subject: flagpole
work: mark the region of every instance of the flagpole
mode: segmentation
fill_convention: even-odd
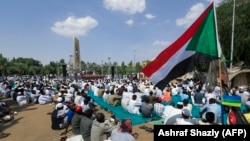
[[[222,83],[221,78],[222,80],[221,73],[221,53],[222,55],[221,50],[221,48],[220,43],[218,37],[218,32],[217,21],[216,10],[215,5],[213,0],[214,17],[215,19],[216,38],[217,42],[218,60],[218,75],[220,87],[220,100],[222,100]],[[220,120],[222,121],[220,121],[222,125],[226,124],[224,122],[224,107],[221,103],[221,116]]]
[[[234,21],[235,17],[234,19],[235,15],[235,0],[234,0],[233,9],[233,13],[232,26],[232,32],[231,39],[232,37],[231,42],[231,50],[230,63],[230,69],[232,69],[233,59],[233,53],[234,45],[233,47],[234,43]]]
[[[218,32],[217,21],[216,10],[214,2],[213,2],[214,16],[215,24],[216,34],[217,48],[218,53],[218,57],[219,63],[218,61],[219,65],[218,63],[219,67],[219,74],[218,75],[220,84],[221,92],[222,94],[222,90],[221,77],[221,61],[220,63],[221,55],[221,48],[220,43],[218,37]]]

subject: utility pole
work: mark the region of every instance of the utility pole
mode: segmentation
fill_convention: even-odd
[[[134,71],[136,74],[136,49],[134,49]]]
[[[56,61],[57,67],[57,80],[59,80],[59,63],[60,62]]]
[[[233,12],[232,27],[232,32],[231,39],[232,37],[231,42],[231,49],[230,64],[230,69],[232,69],[233,61],[233,57],[234,43],[234,26],[235,12],[235,0],[234,0],[233,7]]]
[[[110,71],[111,69],[111,64],[110,59],[112,58],[108,57],[108,75],[111,75]]]
[[[103,76],[103,60],[101,60],[101,73]]]

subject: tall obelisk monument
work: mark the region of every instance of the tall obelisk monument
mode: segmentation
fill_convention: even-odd
[[[73,44],[74,49],[73,60],[73,67],[74,73],[75,75],[79,73],[80,73],[81,69],[81,61],[80,52],[80,48],[79,39],[76,37],[73,38],[74,42],[74,46]]]

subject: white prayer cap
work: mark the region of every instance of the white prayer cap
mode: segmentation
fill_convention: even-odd
[[[37,87],[34,87],[33,90],[37,90]]]
[[[68,97],[73,97],[73,94],[69,93],[65,93],[67,94],[63,94]]]
[[[61,87],[60,91],[66,91],[66,89],[62,88]]]
[[[62,103],[58,103],[56,106],[56,108],[62,108],[63,106],[63,104]]]
[[[24,87],[19,87],[18,90],[20,90],[24,89]]]
[[[47,95],[49,95],[49,90],[47,88],[45,91],[46,96]]]
[[[183,105],[183,102],[178,102],[177,105]]]
[[[182,112],[182,114],[186,116],[190,116],[191,114],[189,110],[187,109],[183,109]]]
[[[62,97],[58,97],[57,100],[57,102],[60,102],[58,103],[62,102],[63,98],[62,100]]]
[[[62,92],[61,94],[59,91],[58,96],[62,96]]]

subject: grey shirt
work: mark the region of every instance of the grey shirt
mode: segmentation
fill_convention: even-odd
[[[80,124],[80,133],[82,136],[84,140],[85,141],[91,141],[91,130],[93,121],[92,119],[85,116],[82,116]]]
[[[142,109],[141,113],[142,111],[142,116],[145,117],[151,117],[152,112],[153,110],[153,106],[150,104],[143,102],[141,106],[141,111]]]
[[[91,132],[91,141],[100,141],[100,138],[104,135],[105,135],[106,132],[110,132],[117,126],[112,126],[111,124],[103,122],[104,123],[101,123],[96,120],[94,120],[92,125]]]
[[[75,135],[79,135],[80,133],[80,124],[82,115],[81,115],[77,113],[75,113],[72,118],[71,123],[72,127],[72,131]]]

